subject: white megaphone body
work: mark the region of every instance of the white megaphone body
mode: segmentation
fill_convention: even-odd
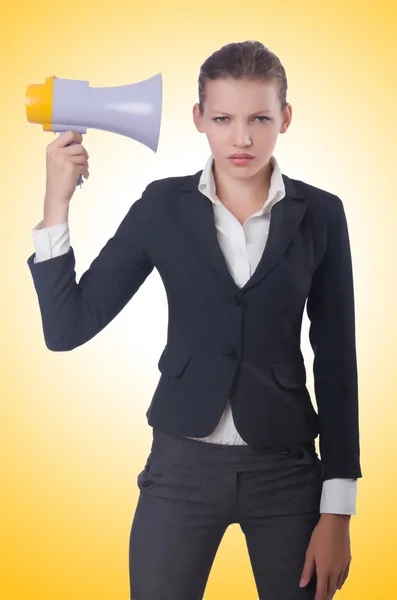
[[[162,77],[159,73],[150,78],[133,84],[111,87],[90,88],[88,81],[57,78],[53,76],[46,79],[44,84],[32,84],[27,87],[25,98],[26,115],[29,122],[43,125],[43,131],[62,133],[71,129],[85,135],[88,128],[103,130],[126,136],[143,144],[155,152],[157,152],[161,124],[162,104]],[[83,181],[81,174],[76,185],[81,185]]]

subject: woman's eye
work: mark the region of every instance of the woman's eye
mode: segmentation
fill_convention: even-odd
[[[265,122],[269,120],[271,120],[266,116],[258,116],[254,118],[263,119],[267,120],[265,121],[259,121],[261,122]],[[226,119],[229,117],[217,117],[213,119],[214,121],[219,122],[218,119]]]

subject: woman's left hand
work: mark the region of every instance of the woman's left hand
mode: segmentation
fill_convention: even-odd
[[[316,570],[317,584],[315,600],[332,600],[337,589],[341,589],[347,577],[352,559],[350,549],[350,515],[345,515],[322,513],[318,522],[313,531],[306,554],[306,558],[299,586],[303,587],[309,583],[315,569]]]

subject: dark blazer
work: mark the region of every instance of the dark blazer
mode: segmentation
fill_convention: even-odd
[[[202,170],[193,175],[154,180],[131,206],[118,228],[77,283],[73,247],[65,254],[34,264],[32,254],[28,260],[39,302],[46,346],[53,351],[70,351],[91,339],[116,317],[156,266],[163,281],[168,299],[169,315],[167,342],[158,363],[161,375],[146,414],[149,424],[169,433],[204,438],[214,430],[229,398],[236,427],[242,438],[250,445],[263,447],[303,443],[314,439],[318,434],[325,478],[360,478],[358,402],[353,280],[348,230],[342,201],[336,195],[283,175],[287,195],[272,207],[268,241],[257,269],[243,287],[239,288],[229,272],[218,241],[211,201],[197,189]],[[314,409],[306,384],[306,371],[300,343],[302,317],[306,301],[314,359],[313,370],[318,414]]]

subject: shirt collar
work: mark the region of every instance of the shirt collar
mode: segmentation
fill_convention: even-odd
[[[280,167],[274,155],[272,155],[270,159],[270,163],[273,167],[268,198],[264,200],[264,205],[261,210],[268,209],[278,201],[282,199],[285,195],[285,188]],[[222,204],[216,194],[216,188],[212,169],[214,160],[212,153],[206,163],[201,174],[198,187],[199,191],[205,195],[215,204]]]

